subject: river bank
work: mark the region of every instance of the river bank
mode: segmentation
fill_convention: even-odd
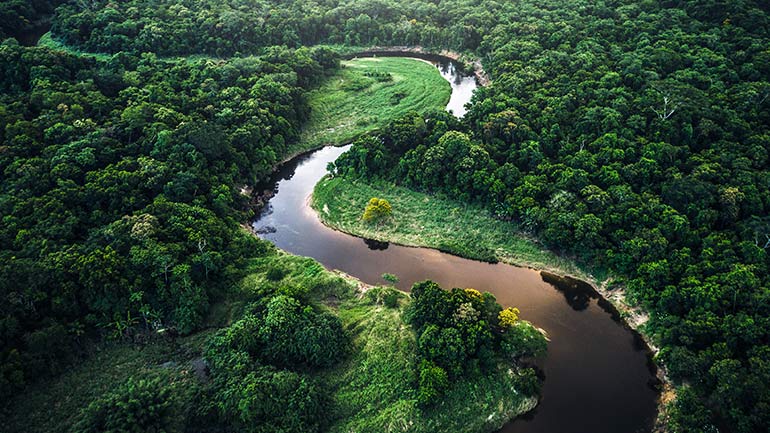
[[[434,50],[418,46],[372,46],[374,47],[352,49],[342,53],[343,57],[349,59],[360,57],[378,56],[401,57],[416,57],[431,61],[439,61],[448,60],[457,62],[463,66],[465,72],[471,72],[480,86],[487,86],[491,81],[488,74],[484,69],[481,60],[458,52],[444,49],[438,50]]]
[[[641,308],[633,306],[627,301],[624,287],[614,284],[611,275],[604,272],[591,273],[577,266],[574,261],[558,256],[536,243],[534,239],[523,236],[514,225],[495,219],[483,208],[417,192],[390,184],[327,177],[316,185],[309,203],[323,224],[335,230],[366,239],[407,246],[432,248],[466,258],[487,261],[497,261],[538,270],[552,280],[566,277],[587,285],[585,296],[598,299],[603,307],[642,339],[651,354],[650,364],[659,350],[643,327],[649,317]],[[663,368],[655,364],[655,371],[661,390],[655,431],[665,431],[666,405],[675,398],[674,389]],[[372,197],[386,198],[394,209],[391,217],[378,223],[367,223],[360,218],[367,201]]]

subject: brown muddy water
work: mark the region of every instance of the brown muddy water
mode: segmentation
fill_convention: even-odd
[[[445,287],[469,287],[493,293],[501,305],[519,307],[522,318],[547,331],[550,340],[547,357],[535,361],[544,379],[540,403],[534,411],[505,425],[501,433],[631,433],[651,431],[657,412],[656,376],[648,352],[638,335],[619,322],[617,314],[607,302],[601,300],[591,286],[585,283],[530,269],[503,264],[491,264],[465,259],[430,249],[407,247],[366,240],[335,231],[323,225],[308,204],[314,185],[326,174],[326,166],[350,147],[325,147],[297,158],[284,165],[274,177],[272,184],[276,193],[252,225],[258,234],[287,252],[314,258],[328,268],[340,270],[370,284],[384,284],[383,272],[398,275],[400,289],[408,290],[414,282],[431,279]]]

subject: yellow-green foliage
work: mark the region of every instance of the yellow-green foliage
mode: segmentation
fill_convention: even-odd
[[[514,307],[508,307],[500,312],[498,316],[500,326],[505,327],[511,327],[515,325],[519,318],[520,310]]]
[[[389,217],[392,213],[392,207],[386,199],[382,199],[374,197],[369,200],[366,206],[364,213],[362,217],[364,221],[374,221]]]

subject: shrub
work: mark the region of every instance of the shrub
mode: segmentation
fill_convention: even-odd
[[[266,273],[266,277],[268,280],[276,282],[281,280],[285,277],[288,272],[286,269],[280,266],[273,266],[268,269]]]
[[[392,283],[390,284],[396,284],[399,282],[399,278],[395,275],[390,273],[384,273],[383,272],[382,277],[385,281]]]
[[[394,308],[398,305],[398,301],[401,296],[398,291],[389,287],[376,287],[367,291],[365,295],[370,302],[374,304],[383,305],[389,308]]]
[[[130,378],[123,385],[113,392],[107,394],[88,405],[80,414],[73,428],[73,433],[98,433],[109,432],[113,433],[134,432],[171,432],[180,430],[176,424],[173,416],[175,412],[173,405],[171,389],[166,385],[168,377],[157,376],[149,379],[138,379]]]
[[[440,328],[435,325],[428,325],[421,335],[418,342],[420,351],[424,358],[435,363],[443,368],[454,377],[458,376],[462,372],[463,366],[467,357],[467,353],[462,336],[458,330],[454,328]]]
[[[219,416],[227,424],[231,424],[238,431],[254,433],[272,433],[317,432],[325,419],[328,405],[321,391],[311,377],[289,371],[277,371],[268,367],[261,367],[242,375],[224,372],[215,385]]]
[[[506,329],[502,335],[500,346],[503,353],[513,357],[530,356],[538,356],[544,354],[547,349],[547,343],[540,331],[529,323],[520,321]]]
[[[364,213],[362,217],[364,221],[376,221],[381,220],[390,216],[392,212],[392,208],[390,204],[386,199],[382,199],[374,197],[370,199],[367,205],[366,205]]]
[[[418,404],[423,407],[433,405],[449,386],[448,376],[445,370],[431,361],[423,360],[420,365],[419,370],[419,390],[417,400]]]

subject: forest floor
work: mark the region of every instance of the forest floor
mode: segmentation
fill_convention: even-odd
[[[599,272],[590,273],[576,265],[574,261],[559,256],[524,234],[515,224],[496,219],[483,207],[446,198],[422,193],[381,181],[359,181],[343,178],[332,178],[326,177],[316,185],[311,203],[323,223],[337,230],[360,237],[409,246],[429,247],[466,258],[492,262],[499,261],[514,265],[544,270],[581,279],[598,286],[607,276]],[[387,220],[373,223],[363,221],[361,217],[367,202],[372,197],[385,198],[392,204],[393,213]]]
[[[425,112],[432,110],[443,110],[451,95],[451,86],[437,71],[436,67],[425,61],[407,58],[372,57],[342,61],[342,67],[321,86],[308,94],[309,104],[312,108],[310,118],[303,129],[298,145],[304,150],[326,145],[339,145],[349,143],[361,135],[375,130],[410,111]]]

